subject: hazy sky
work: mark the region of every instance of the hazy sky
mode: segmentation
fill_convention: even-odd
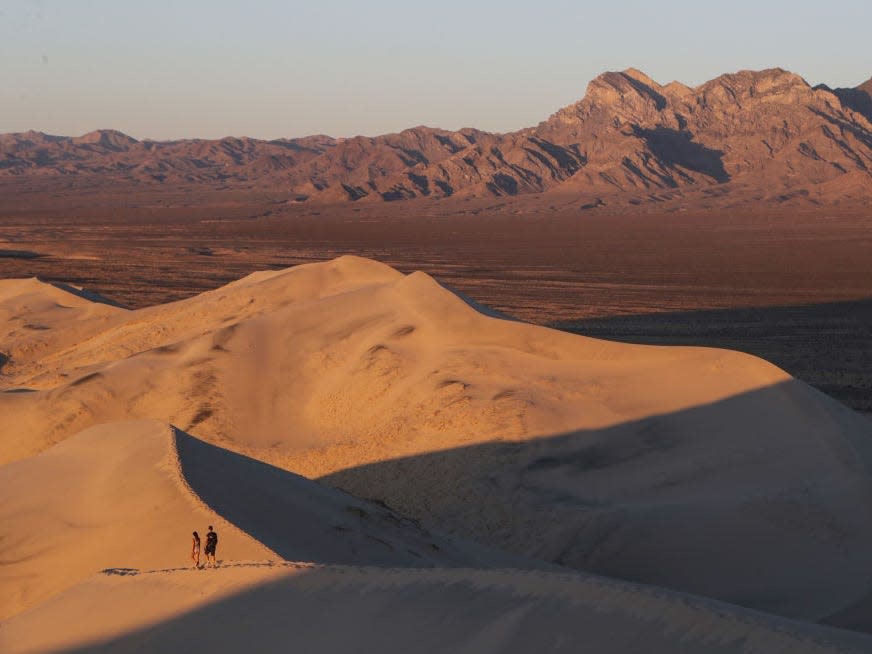
[[[522,2],[347,0],[296,1],[148,0],[0,0],[0,132],[35,130],[74,136],[97,128],[115,128],[139,138],[212,137],[242,135],[269,138],[320,133],[342,136],[385,133],[421,124],[452,129],[467,125],[500,132],[532,125],[583,95],[587,83],[601,71],[638,67],[663,84],[675,78],[693,86],[724,72],[780,66],[801,74],[809,82],[851,87],[872,76],[872,1],[736,0],[729,2],[662,0],[623,0],[601,1],[526,0]]]

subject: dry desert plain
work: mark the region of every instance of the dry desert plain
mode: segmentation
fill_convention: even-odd
[[[58,188],[56,199],[35,183],[33,193],[0,194],[4,257],[0,258],[3,443],[0,462],[0,586],[0,651],[178,651],[195,645],[216,651],[434,651],[871,652],[872,426],[845,404],[869,408],[870,217],[862,213],[825,213],[588,215],[575,207],[529,201],[413,202],[379,206],[295,206],[242,191],[102,194]],[[191,570],[186,555],[190,530],[208,524],[222,533],[219,570]],[[589,338],[584,335],[675,344],[728,345],[741,352],[695,347],[656,348]],[[499,317],[486,306],[533,323],[567,325],[582,336]]]
[[[413,201],[379,204],[289,205],[285,195],[240,190],[213,191],[202,187],[108,186],[90,178],[46,179],[0,179],[0,278],[32,276],[84,286],[127,307],[136,308],[184,298],[234,280],[255,270],[274,269],[351,254],[374,258],[405,272],[422,270],[478,302],[520,319],[601,338],[643,343],[703,345],[740,350],[763,357],[859,411],[872,412],[872,213],[861,206],[850,209],[809,208],[720,211],[698,209],[613,214],[580,210],[577,202],[537,197],[453,201]]]

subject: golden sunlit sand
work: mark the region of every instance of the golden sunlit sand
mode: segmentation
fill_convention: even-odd
[[[645,641],[647,651],[871,651],[868,637],[811,624],[819,622],[870,630],[872,622],[859,611],[872,593],[872,503],[870,422],[761,359],[726,350],[628,345],[590,339],[506,319],[465,300],[423,273],[407,275],[367,258],[343,257],[330,262],[260,273],[180,302],[129,311],[78,290],[33,280],[0,280],[0,335],[4,342],[0,402],[4,425],[0,445],[0,583],[0,650],[36,652],[98,647],[103,651],[171,651],[188,642],[209,642],[218,651],[293,647],[332,651],[409,651],[417,629],[429,633],[424,650],[531,651],[533,634],[550,651],[576,651],[579,636],[629,652]],[[220,533],[218,570],[186,570],[190,532],[212,523]]]

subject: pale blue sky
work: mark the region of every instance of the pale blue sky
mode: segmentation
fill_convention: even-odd
[[[601,71],[638,67],[663,84],[674,78],[694,86],[723,72],[780,66],[801,74],[808,82],[850,87],[872,77],[872,0],[817,1],[737,0],[730,2],[659,0],[481,2],[453,0],[423,2],[323,0],[319,2],[260,0],[233,2],[221,0],[0,0],[0,133],[33,129],[72,136],[98,128],[116,128],[139,138],[215,137],[239,134],[265,138],[323,133],[336,136],[375,135],[421,124],[453,129],[466,125],[500,132],[532,125],[583,95],[587,83]]]

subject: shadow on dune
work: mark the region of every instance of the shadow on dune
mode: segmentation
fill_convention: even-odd
[[[78,288],[69,284],[59,281],[51,281],[46,282],[57,288],[71,294],[95,303],[105,304],[117,308],[125,309],[125,306],[113,300],[107,298],[99,294],[83,288]]]
[[[762,357],[856,410],[872,411],[872,299],[805,305],[708,310],[622,316],[553,323],[552,327],[587,336],[617,341],[659,345],[697,345],[738,350]]]
[[[872,424],[800,382],[792,380],[708,404],[611,427],[515,442],[492,442],[364,465],[327,475],[320,480],[361,497],[375,498],[428,526],[518,554],[601,575],[672,588],[786,616],[819,620],[864,596],[872,587],[864,576],[872,565]]]
[[[579,648],[615,652],[830,652],[849,645],[872,652],[866,636],[799,624],[698,598],[673,595],[654,586],[672,588],[794,618],[835,622],[870,631],[870,621],[855,614],[871,591],[867,571],[872,569],[872,429],[862,418],[798,381],[788,381],[705,405],[596,430],[586,430],[521,442],[493,442],[375,463],[329,475],[323,480],[366,497],[377,497],[436,526],[501,547],[600,574],[648,584],[649,588],[581,575],[459,569],[403,571],[383,569],[428,565],[417,560],[427,543],[426,533],[391,511],[175,431],[181,471],[192,490],[213,509],[287,559],[375,566],[368,568],[326,568],[246,574],[245,567],[281,569],[285,564],[232,564],[215,571],[105,571],[112,583],[72,591],[23,616],[10,629],[32,630],[76,624],[72,609],[98,634],[107,624],[119,630],[112,607],[128,617],[145,590],[149,607],[225,590],[231,593],[192,610],[169,611],[171,618],[134,628],[112,639],[63,650],[68,652],[237,651],[401,652],[410,651],[576,652]]]
[[[445,551],[445,544],[412,521],[401,517],[384,507],[361,500],[284,470],[204,442],[178,430],[174,430],[182,475],[192,491],[214,511],[285,559],[330,564],[410,566],[451,565],[451,553]]]
[[[429,652],[571,653],[580,651],[623,653],[716,654],[755,651],[788,651],[794,654],[821,654],[868,649],[871,641],[861,635],[784,620],[697,598],[672,597],[658,590],[571,575],[520,575],[512,571],[377,571],[365,569],[338,568],[303,571],[266,581],[167,620],[138,629],[112,639],[63,650],[69,654],[89,652],[180,652],[195,649],[211,652],[279,652],[360,653]],[[166,593],[172,598],[173,587],[170,581]],[[207,574],[226,574],[221,570]]]
[[[501,312],[485,305],[481,304],[462,292],[452,287],[437,280],[434,280],[443,288],[457,297],[477,312],[488,317],[513,322],[523,322],[515,317]]]

